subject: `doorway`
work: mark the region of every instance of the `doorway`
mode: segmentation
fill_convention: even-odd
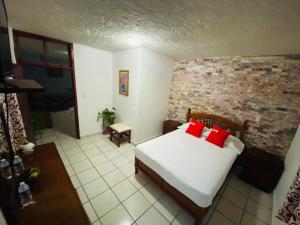
[[[45,92],[28,94],[27,97],[31,117],[33,129],[36,136],[42,129],[53,129],[75,138],[80,138],[78,116],[77,100],[76,91],[73,54],[73,44],[43,36],[17,30],[13,30],[15,49],[17,64],[21,66],[22,74],[23,79],[33,79],[40,83],[45,88]]]

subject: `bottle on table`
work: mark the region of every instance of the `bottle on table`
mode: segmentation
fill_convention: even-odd
[[[12,173],[9,162],[5,159],[1,159],[0,163],[0,167],[1,173],[3,177],[3,178],[7,179],[11,179],[12,177]]]
[[[33,199],[31,193],[29,185],[28,185],[24,182],[20,182],[19,189],[18,187],[18,192],[21,202],[22,206],[24,207],[29,205],[33,203]]]
[[[16,155],[13,161],[15,173],[17,177],[18,176],[24,171],[24,167],[23,160],[17,155]]]

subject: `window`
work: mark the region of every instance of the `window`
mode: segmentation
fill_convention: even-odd
[[[48,67],[59,68],[64,68],[71,69],[70,50],[70,45],[69,43],[53,39],[37,35],[27,33],[20,31],[14,31],[15,40],[16,46],[16,52],[17,62],[21,64],[28,64]]]

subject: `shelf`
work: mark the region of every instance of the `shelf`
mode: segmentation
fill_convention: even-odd
[[[23,79],[10,79],[6,80],[7,87],[5,91],[5,87],[3,83],[0,83],[0,93],[22,93],[35,92],[39,92],[44,91],[44,88],[37,82],[33,80]]]

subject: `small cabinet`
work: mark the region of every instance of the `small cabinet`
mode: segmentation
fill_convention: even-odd
[[[165,134],[173,131],[177,129],[178,125],[179,126],[183,124],[177,121],[171,120],[165,120],[163,123],[163,134]]]
[[[268,193],[272,192],[276,186],[279,180],[284,169],[284,162],[281,157],[271,154],[257,148],[253,147],[252,148],[246,149],[244,153],[244,167],[240,178],[250,184]]]

